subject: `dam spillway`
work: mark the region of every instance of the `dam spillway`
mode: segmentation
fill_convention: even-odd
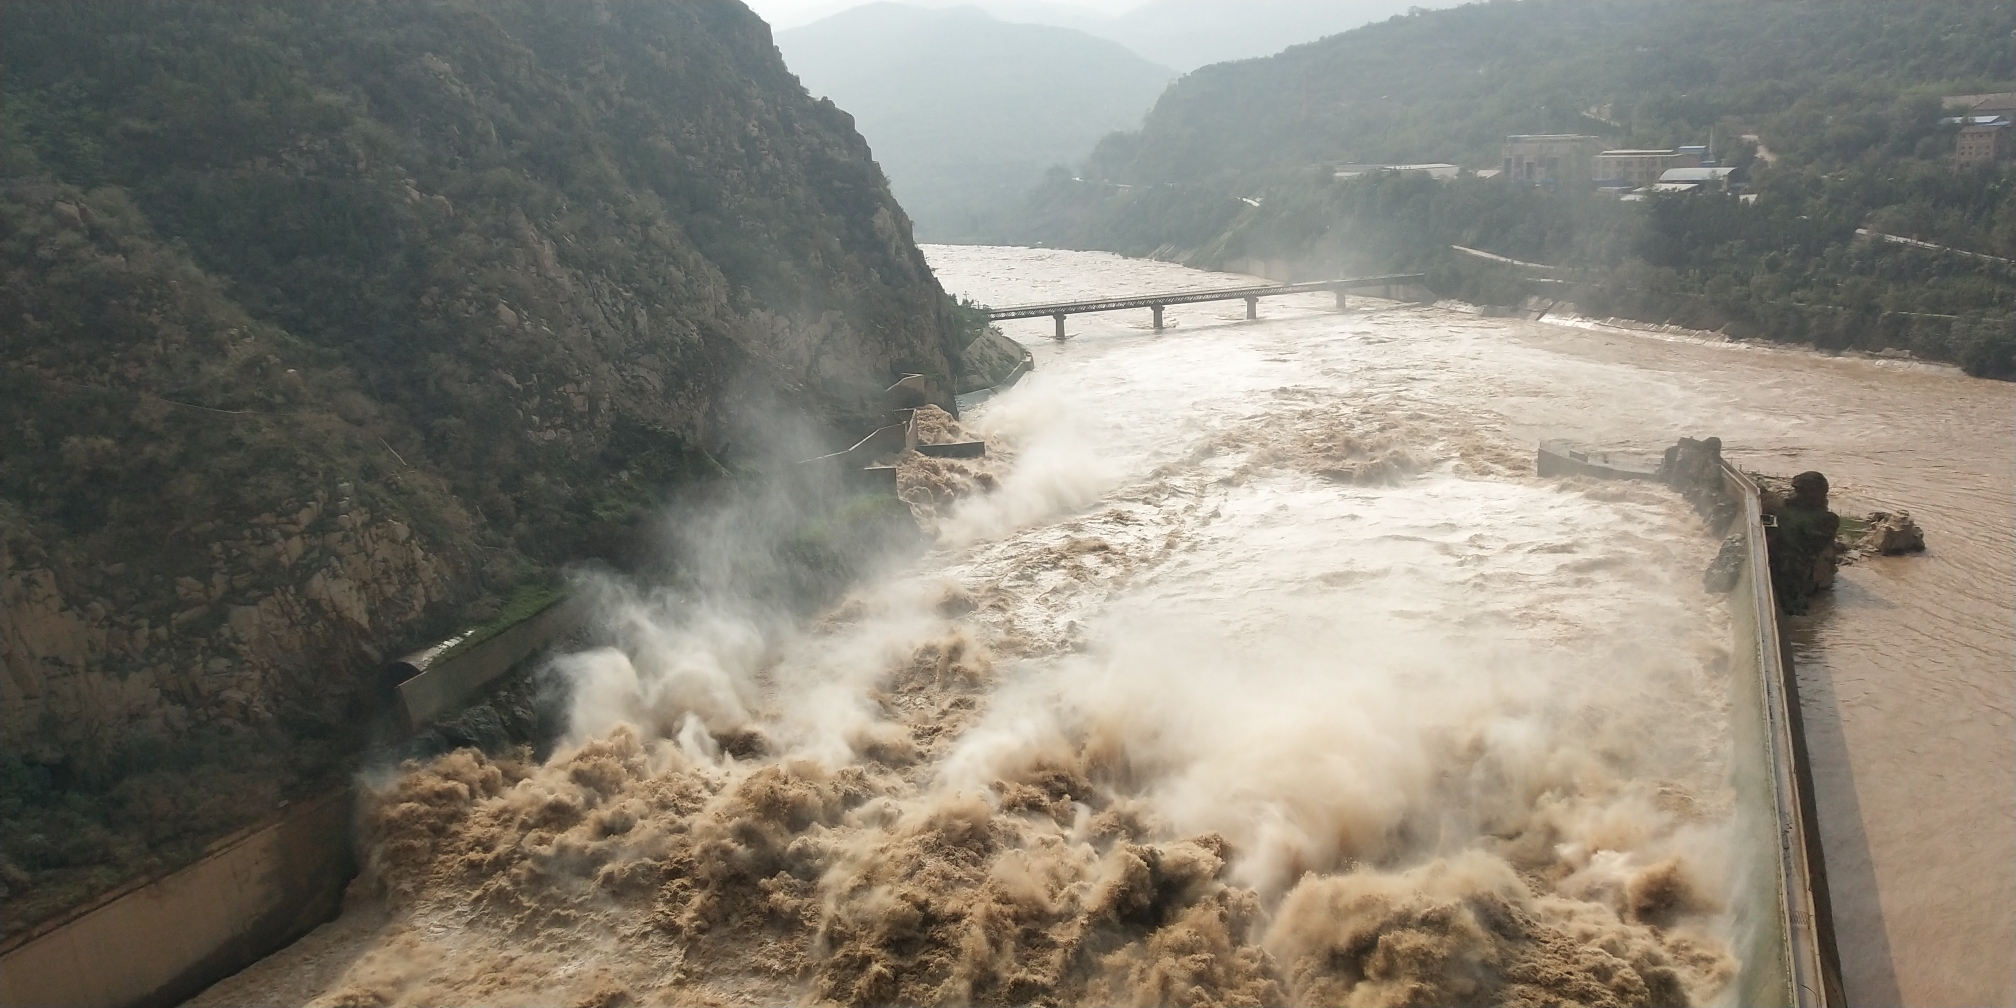
[[[1731,901],[1745,866],[1729,856],[1737,800],[1729,785],[1729,611],[1698,585],[1713,546],[1678,499],[1654,488],[1546,484],[1527,475],[1537,434],[1589,428],[1605,404],[1519,364],[1540,352],[1491,341],[1493,322],[1410,309],[1340,318],[1324,305],[1256,324],[1197,311],[1160,339],[1124,322],[1046,355],[1029,381],[970,421],[1015,453],[998,490],[945,515],[936,554],[771,659],[739,658],[736,625],[636,609],[653,631],[583,660],[578,672],[608,686],[603,707],[576,711],[584,737],[643,722],[550,768],[446,766],[396,796],[431,814],[425,848],[395,822],[379,834],[407,858],[381,917],[360,911],[201,999],[219,1005],[267,991],[425,1001],[475,991],[622,990],[643,1003],[709,995],[874,1000],[1102,994],[1191,988],[1331,1001],[1352,978],[1324,973],[1340,933],[1404,936],[1422,959],[1376,965],[1387,981],[1471,982],[1463,964],[1491,959],[1509,975],[1577,977],[1575,949],[1506,937],[1566,935],[1630,967],[1613,999],[1725,1000],[1742,961]],[[960,290],[961,266],[1069,297],[1101,258],[1015,250],[933,250],[949,287]],[[568,861],[654,873],[654,899],[571,902]],[[710,839],[725,859],[773,857],[785,883],[665,869]],[[753,724],[788,758],[738,761],[706,741]],[[1673,403],[1633,401],[1623,436],[1688,424]],[[538,823],[533,799],[594,804],[599,825]],[[347,968],[313,977],[303,962],[341,947]],[[494,859],[488,881],[447,870],[469,858]],[[459,810],[426,798],[457,785],[476,800]],[[728,956],[737,948],[780,965],[770,973]],[[607,763],[617,776],[583,791],[582,776]],[[1174,977],[1154,964],[1178,958],[1194,972]],[[513,931],[486,919],[509,907]],[[1491,927],[1499,907],[1519,928]]]

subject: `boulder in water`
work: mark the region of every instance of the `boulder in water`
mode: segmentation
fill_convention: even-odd
[[[1860,551],[1869,554],[1892,555],[1923,551],[1925,547],[1923,532],[1906,511],[1891,512],[1871,512],[1867,518],[1867,529],[1856,545]]]
[[[1766,529],[1773,585],[1780,605],[1788,614],[1799,615],[1805,613],[1809,596],[1832,587],[1840,550],[1836,538],[1842,522],[1828,507],[1829,484],[1824,474],[1809,470],[1792,478],[1790,494],[1773,509],[1768,498],[1764,504],[1774,520]]]

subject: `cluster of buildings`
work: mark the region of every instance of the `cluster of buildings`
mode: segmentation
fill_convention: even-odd
[[[1643,193],[1708,191],[1739,192],[1743,187],[1739,169],[1716,164],[1705,145],[1684,146],[1667,150],[1607,149],[1600,138],[1581,135],[1519,135],[1506,138],[1502,167],[1468,173],[1458,165],[1447,163],[1381,164],[1338,162],[1325,163],[1338,180],[1376,173],[1417,173],[1447,181],[1469,173],[1481,178],[1504,178],[1530,185],[1590,187],[1625,198],[1643,198]]]
[[[1960,110],[1961,114],[1944,118],[1943,124],[1960,126],[1956,140],[1954,168],[1958,171],[2016,159],[2016,145],[2010,133],[2012,122],[2016,122],[2016,92],[1948,96],[1943,100],[1948,110]]]
[[[1501,170],[1490,173],[1529,185],[1593,187],[1615,195],[1630,196],[1653,192],[1738,192],[1742,187],[1741,169],[1717,164],[1706,145],[1690,145],[1667,149],[1606,149],[1602,138],[1583,135],[1508,135],[1503,149]]]
[[[1463,174],[1463,169],[1458,165],[1446,163],[1388,164],[1332,163],[1330,167],[1338,180],[1360,175],[1387,172],[1419,172],[1440,180],[1455,179]]]
[[[1540,134],[1506,136],[1500,168],[1475,171],[1479,178],[1501,177],[1526,185],[1591,188],[1627,199],[1641,199],[1652,193],[1704,192],[1739,193],[1746,187],[1741,168],[1718,164],[1707,145],[1684,145],[1669,149],[1608,149],[1601,137],[1577,134]],[[1946,96],[1944,103],[1949,112],[1958,112],[1941,121],[1958,127],[1954,157],[1955,170],[2016,161],[2016,92]],[[1331,163],[1338,179],[1375,172],[1421,172],[1442,180],[1466,174],[1459,166],[1443,163],[1391,165]],[[1590,110],[1593,117],[1607,118],[1608,107]]]

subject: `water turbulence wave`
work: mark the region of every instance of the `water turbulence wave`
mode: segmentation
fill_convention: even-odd
[[[1661,1005],[1726,1001],[1733,973],[1731,897],[1745,868],[1729,858],[1727,613],[1699,584],[1713,545],[1690,512],[1664,489],[1537,481],[1525,454],[1483,415],[1343,382],[1272,383],[1269,359],[1228,339],[1209,351],[1146,339],[1047,366],[968,423],[1014,454],[958,501],[930,500],[940,546],[907,574],[863,588],[813,626],[786,631],[733,609],[677,608],[639,588],[612,588],[609,645],[559,663],[576,684],[570,743],[543,764],[460,752],[402,772],[369,800],[370,873],[383,901],[205,997],[213,1003],[260,994],[330,1004],[458,1003],[1505,1004]]]

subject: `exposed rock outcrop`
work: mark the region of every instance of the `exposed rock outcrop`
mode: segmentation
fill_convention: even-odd
[[[1885,512],[1879,511],[1868,514],[1864,521],[1867,527],[1853,546],[1858,553],[1878,555],[1896,555],[1925,550],[1924,533],[1912,519],[1908,511]]]
[[[1769,551],[1772,583],[1780,607],[1794,616],[1805,613],[1813,595],[1833,587],[1840,551],[1837,539],[1842,521],[1828,506],[1829,485],[1824,474],[1809,470],[1791,478],[1788,493],[1766,491],[1763,504],[1768,519],[1765,531]]]
[[[339,769],[363,734],[385,655],[481,618],[483,607],[605,542],[680,486],[722,475],[721,463],[814,456],[864,429],[894,375],[916,373],[924,400],[948,407],[967,333],[910,238],[909,225],[847,114],[801,89],[754,14],[733,1],[302,6],[275,2],[87,5],[30,2],[0,7],[8,113],[0,162],[0,584],[0,788],[13,794],[0,830],[0,860],[14,895],[60,873],[144,868],[166,838],[194,839],[233,827],[252,805]],[[131,781],[152,773],[245,797],[245,807],[156,808]],[[49,835],[106,831],[99,853],[60,852]],[[10,902],[9,928],[34,915]]]
[[[1683,437],[1665,451],[1660,469],[1668,483],[1682,494],[1718,535],[1725,533],[1739,513],[1739,505],[1724,485],[1720,438],[1715,436],[1700,440]]]
[[[34,762],[91,768],[116,753],[118,737],[134,732],[171,738],[193,725],[215,720],[248,724],[272,720],[280,707],[332,721],[342,718],[351,692],[317,690],[308,683],[315,673],[376,665],[382,645],[445,596],[450,571],[423,547],[404,523],[375,517],[345,498],[324,514],[316,501],[283,521],[264,514],[246,527],[205,529],[213,544],[210,578],[176,577],[173,612],[150,618],[161,607],[137,606],[108,605],[104,587],[126,572],[117,564],[94,571],[32,566],[0,543],[0,604],[7,616],[0,638],[6,674],[0,681],[0,730]]]

